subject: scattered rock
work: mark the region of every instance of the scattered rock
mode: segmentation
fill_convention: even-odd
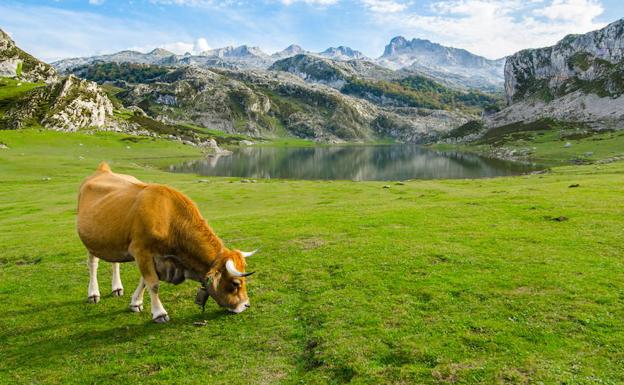
[[[43,177],[42,180],[44,181],[48,181],[52,179],[51,177]]]
[[[401,185],[401,186],[406,184],[402,182],[396,182],[395,185]]]
[[[569,185],[569,188],[575,188],[580,186],[580,184],[576,183],[577,184],[573,184]]]
[[[207,325],[208,323],[208,321],[206,320],[202,320],[204,321],[199,321],[193,322],[193,325],[198,327],[202,327]]]
[[[589,157],[593,156],[593,152],[589,151],[590,152],[586,152],[583,154],[587,157]]]
[[[4,143],[0,142],[0,149],[8,149],[9,147]]]
[[[251,180],[251,183],[257,183],[257,180]]]
[[[561,222],[569,220],[568,219],[567,217],[563,216],[558,216],[560,217],[552,218],[553,221]]]
[[[383,187],[384,189],[388,189],[391,187],[388,185],[384,185]]]
[[[564,146],[564,148],[568,148],[572,147],[572,144],[569,142],[567,142]]]
[[[200,179],[196,182],[199,183],[210,183],[210,180],[204,179]]]
[[[243,179],[239,182],[244,183],[249,183],[252,182],[248,179]]]
[[[247,140],[241,140],[239,143],[239,145],[248,146],[254,145],[254,142]]]

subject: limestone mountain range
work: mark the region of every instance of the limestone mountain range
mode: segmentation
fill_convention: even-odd
[[[278,60],[302,54],[340,61],[351,61],[355,60],[381,66],[391,70],[399,70],[426,75],[449,86],[460,88],[474,88],[490,91],[502,89],[504,59],[490,60],[461,49],[447,47],[421,39],[407,40],[400,35],[391,40],[380,57],[376,59],[369,58],[359,51],[346,46],[330,47],[320,52],[312,52],[294,44],[281,51],[270,54],[265,53],[258,47],[243,45],[236,47],[230,46],[208,50],[195,55],[188,53],[180,55],[158,48],[146,53],[135,51],[123,51],[111,54],[59,60],[51,64],[61,72],[67,72],[78,66],[95,63],[104,62],[146,64],[169,66],[195,65],[206,68],[253,69],[267,69]]]
[[[12,79],[17,88],[23,80],[36,88],[9,100],[0,100],[0,125],[5,128],[16,128],[35,123],[52,129],[73,130],[89,127],[104,129],[156,129],[160,132],[178,131],[189,126],[255,137],[275,137],[290,135],[327,142],[364,141],[386,138],[409,142],[431,142],[439,139],[470,120],[483,120],[485,130],[518,122],[529,122],[545,117],[566,121],[577,121],[599,129],[624,129],[624,20],[619,20],[602,29],[582,35],[569,35],[552,47],[524,50],[503,59],[490,60],[461,49],[447,47],[421,39],[393,38],[378,59],[371,59],[348,47],[341,46],[314,53],[295,45],[270,55],[255,47],[246,46],[217,48],[194,55],[176,55],[159,47],[147,53],[127,51],[93,57],[68,59],[53,63],[56,68],[40,61],[18,48],[7,34],[0,30],[0,78]],[[495,93],[478,91],[502,89],[503,79],[498,73],[504,73],[505,102]]]

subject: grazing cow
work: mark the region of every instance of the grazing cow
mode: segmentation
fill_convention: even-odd
[[[100,258],[113,264],[112,291],[115,296],[124,295],[119,271],[120,262],[136,261],[142,277],[131,299],[130,308],[133,312],[143,311],[143,294],[146,286],[150,291],[152,318],[157,323],[167,322],[169,318],[158,296],[159,280],[179,284],[187,278],[201,282],[206,288],[209,295],[221,306],[235,313],[240,313],[250,306],[246,289],[245,277],[254,273],[244,273],[246,263],[245,258],[253,254],[226,248],[201,215],[195,204],[183,194],[167,186],[155,184],[146,184],[131,176],[114,173],[104,161],[92,175],[86,178],[79,189],[77,228],[80,239],[87,249],[90,280],[87,299],[92,303],[99,303],[100,295],[97,279],[97,269]]]

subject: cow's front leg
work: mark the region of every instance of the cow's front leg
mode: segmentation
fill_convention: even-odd
[[[169,317],[159,298],[159,279],[154,265],[153,254],[139,248],[131,246],[131,253],[134,257],[141,273],[145,285],[149,290],[150,294],[152,318],[155,323],[164,323],[169,321]]]
[[[89,253],[87,262],[89,270],[90,278],[88,289],[88,303],[98,303],[100,299],[100,294],[97,277],[97,271],[99,262],[99,258],[96,257]]]
[[[141,277],[138,285],[132,296],[130,304],[130,310],[133,312],[141,312],[143,309],[143,298],[145,289],[145,285],[143,277]]]
[[[112,263],[112,295],[115,296],[123,296],[124,292],[123,286],[121,281],[120,272],[120,263]]]

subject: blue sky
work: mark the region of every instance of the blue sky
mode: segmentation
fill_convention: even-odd
[[[156,47],[163,47],[178,53],[189,51],[196,53],[209,48],[245,44],[258,46],[270,54],[293,43],[315,52],[331,46],[346,45],[361,51],[370,57],[378,57],[389,40],[396,35],[424,38],[446,45],[462,48],[490,58],[498,58],[522,49],[550,45],[569,33],[582,33],[599,28],[624,16],[624,1],[620,0],[233,0],[135,0],[131,1],[101,0],[12,1],[4,0],[0,4],[0,27],[9,33],[21,48],[48,62],[61,58],[114,52],[125,49],[150,50]]]

